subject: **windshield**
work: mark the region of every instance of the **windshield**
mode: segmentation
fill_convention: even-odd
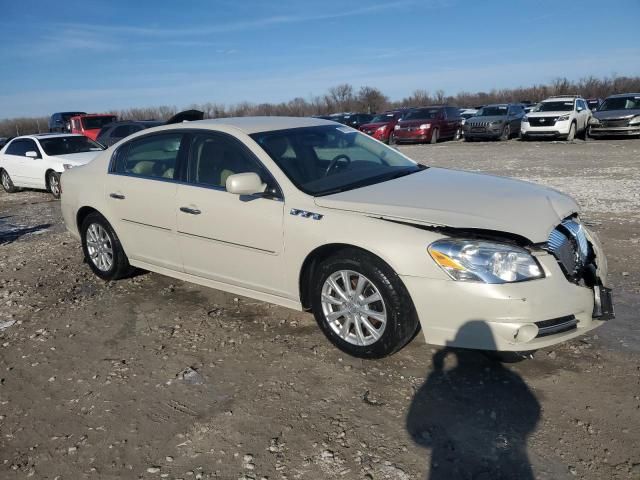
[[[417,109],[409,112],[402,120],[426,119],[434,119],[438,118],[438,114],[443,110],[439,108],[425,108],[421,109]]]
[[[251,136],[267,153],[296,186],[304,192],[314,196],[326,195],[382,182],[419,171],[427,167],[416,164],[395,150],[384,145],[361,133],[345,127],[337,126],[316,126],[251,134]]]
[[[508,107],[506,106],[488,106],[482,108],[475,116],[507,116]]]
[[[48,156],[53,156],[78,153],[93,151],[100,151],[104,149],[102,146],[86,137],[82,136],[70,136],[64,137],[43,138],[39,139],[42,148]]]
[[[84,130],[99,129],[103,127],[103,126],[116,120],[116,116],[98,116],[94,117],[86,117],[82,118],[82,122]]]
[[[640,109],[640,95],[633,95],[635,96],[621,97],[615,97],[606,99],[597,111],[620,110],[633,110]]]
[[[570,100],[571,101],[551,101],[543,102],[537,105],[532,111],[535,112],[572,111],[574,106],[574,101]]]
[[[392,121],[394,118],[394,114],[382,114],[374,116],[369,123],[373,123],[388,122]]]

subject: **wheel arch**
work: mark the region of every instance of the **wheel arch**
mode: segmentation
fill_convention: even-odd
[[[78,232],[81,232],[81,227],[84,221],[89,214],[94,213],[98,213],[101,215],[103,214],[93,207],[87,206],[82,206],[76,213],[76,225]]]
[[[332,243],[322,245],[317,247],[308,254],[302,264],[299,275],[299,289],[300,303],[305,311],[311,310],[311,303],[312,281],[314,276],[315,270],[320,263],[331,256],[345,250],[357,250],[361,252],[375,257],[396,273],[396,269],[386,260],[378,254],[370,250],[353,244],[343,243]]]
[[[45,172],[45,186],[48,191],[50,187],[49,182],[49,174],[52,172],[60,174],[55,169],[50,167]]]

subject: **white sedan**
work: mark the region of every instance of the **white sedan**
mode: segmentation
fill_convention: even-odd
[[[428,343],[490,350],[527,351],[558,343],[589,331],[613,316],[610,290],[605,286],[607,266],[599,241],[580,222],[575,201],[558,191],[511,179],[419,165],[396,150],[349,127],[325,120],[308,118],[261,117],[208,120],[152,128],[126,138],[83,167],[72,169],[63,176],[62,212],[67,227],[81,242],[89,266],[101,279],[112,280],[127,276],[134,267],[296,309],[312,310],[322,331],[339,349],[359,357],[378,358],[398,351],[421,329]]]
[[[19,187],[49,190],[56,199],[60,197],[60,174],[66,170],[89,162],[105,148],[82,135],[58,134],[40,134],[16,137],[9,142],[0,151],[0,181],[5,191],[13,194]]]

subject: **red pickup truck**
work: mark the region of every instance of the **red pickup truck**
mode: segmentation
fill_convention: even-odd
[[[95,141],[102,127],[112,122],[117,121],[117,116],[108,114],[84,114],[75,116],[70,118],[71,128],[71,133],[81,134]]]

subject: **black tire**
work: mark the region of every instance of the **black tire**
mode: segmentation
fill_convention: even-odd
[[[503,129],[503,130],[499,138],[499,141],[507,141],[509,140],[511,136],[511,131],[510,126],[508,123]]]
[[[432,144],[436,144],[438,140],[439,132],[437,128],[435,128],[432,132],[431,138],[429,143]]]
[[[96,276],[104,280],[115,280],[129,276],[133,272],[133,268],[129,264],[128,259],[115,232],[110,224],[101,214],[94,212],[88,215],[84,220],[80,229],[83,250],[86,261]],[[100,269],[89,253],[88,238],[88,229],[94,225],[97,225],[102,228],[108,237],[108,242],[112,252],[112,262],[110,268],[106,269]]]
[[[59,199],[61,194],[60,179],[60,174],[54,171],[48,171],[46,177],[46,182],[47,188],[54,198]]]
[[[0,183],[2,183],[3,189],[8,193],[14,193],[18,191],[18,188],[15,187],[9,175],[5,170],[1,170],[0,173]]]
[[[462,130],[461,128],[457,128],[454,134],[453,140],[456,141],[460,141],[462,137]]]
[[[389,146],[397,145],[397,141],[394,133],[392,131],[389,136],[388,143]]]
[[[337,348],[350,355],[361,358],[381,358],[397,352],[411,340],[419,327],[418,317],[409,294],[399,277],[388,265],[372,254],[356,249],[345,249],[319,264],[314,275],[312,290],[312,308],[316,321],[325,335]],[[377,290],[381,296],[386,314],[386,325],[379,338],[368,345],[357,345],[342,338],[333,330],[323,311],[322,298],[323,287],[330,276],[345,270],[364,276]]]
[[[572,141],[575,139],[576,131],[576,126],[575,122],[571,124],[569,134],[568,132],[566,140],[568,141]]]
[[[589,123],[585,124],[585,128],[581,131],[579,135],[578,135],[581,140],[586,141],[587,141],[588,137],[588,124]]]

